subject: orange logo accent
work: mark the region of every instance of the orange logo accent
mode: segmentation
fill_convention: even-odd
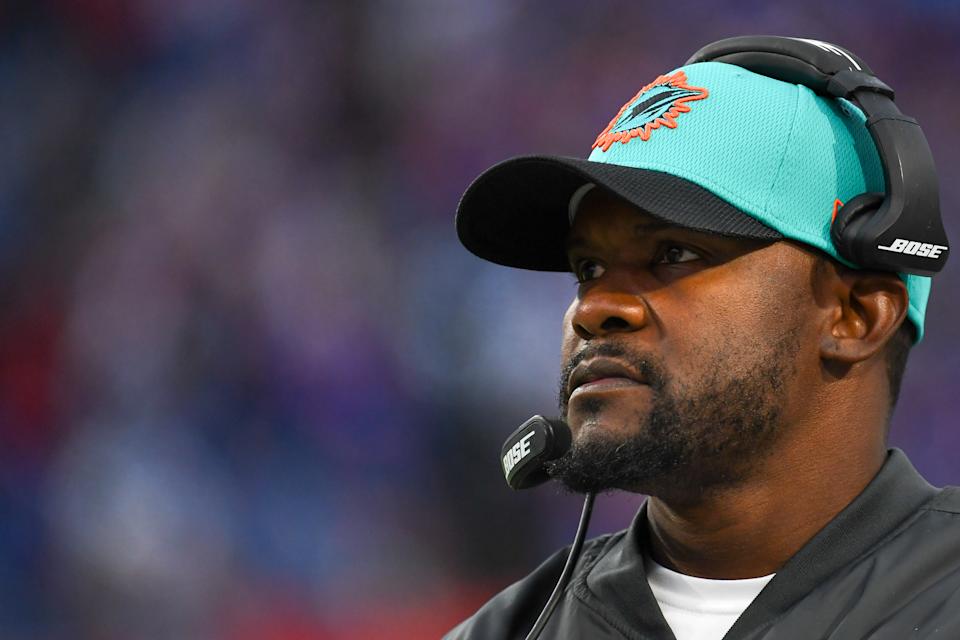
[[[839,210],[845,204],[839,199],[835,199],[831,221],[831,225],[834,223]]]
[[[678,115],[691,110],[686,103],[708,97],[709,93],[707,89],[688,85],[686,75],[682,70],[669,75],[662,75],[644,87],[625,104],[604,130],[597,137],[591,148],[600,147],[605,153],[617,140],[624,144],[637,136],[643,141],[648,140],[652,131],[661,127],[676,128]]]

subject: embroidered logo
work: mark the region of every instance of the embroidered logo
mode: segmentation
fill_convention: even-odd
[[[669,75],[663,75],[641,89],[631,100],[627,102],[595,141],[591,148],[600,147],[605,153],[617,140],[625,144],[634,137],[638,137],[643,141],[648,140],[652,131],[663,126],[673,129],[677,127],[676,117],[691,110],[687,103],[705,98],[709,95],[707,89],[688,85],[686,75],[682,70]]]

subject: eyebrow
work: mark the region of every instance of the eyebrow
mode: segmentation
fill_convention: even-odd
[[[634,235],[644,235],[668,228],[676,228],[683,229],[684,227],[664,221],[652,221],[650,222],[638,223],[634,225]],[[586,240],[579,236],[570,236],[566,242],[566,250],[588,246]]]

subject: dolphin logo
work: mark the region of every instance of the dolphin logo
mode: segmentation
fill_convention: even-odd
[[[616,132],[625,130],[642,125],[654,119],[665,111],[674,103],[677,98],[682,97],[698,95],[696,91],[681,89],[668,89],[638,103],[627,113],[622,116],[615,127],[611,131]]]
[[[641,89],[632,99],[625,104],[593,144],[593,148],[599,147],[606,152],[615,141],[625,143],[637,136],[643,141],[648,140],[652,131],[662,126],[677,128],[677,115],[690,111],[689,102],[706,98],[709,94],[706,88],[689,86],[684,71],[679,71],[667,76],[661,76]]]

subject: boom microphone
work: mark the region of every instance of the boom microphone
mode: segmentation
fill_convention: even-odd
[[[572,439],[569,427],[563,420],[546,418],[540,415],[535,415],[526,421],[508,437],[501,450],[502,469],[508,485],[515,490],[535,487],[550,478],[544,467],[545,463],[560,457],[570,449]],[[566,562],[554,590],[525,640],[536,640],[539,636],[560,599],[571,577],[582,548],[592,511],[595,495],[587,492],[578,528]]]

